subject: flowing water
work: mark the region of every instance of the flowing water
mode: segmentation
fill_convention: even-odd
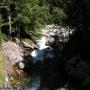
[[[43,63],[44,61],[51,60],[54,58],[54,54],[51,47],[50,46],[46,46],[47,39],[44,35],[43,38],[42,36],[38,43],[39,48],[32,51],[31,55],[32,57],[32,61],[35,65],[36,62],[40,62]]]

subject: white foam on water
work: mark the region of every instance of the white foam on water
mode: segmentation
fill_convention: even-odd
[[[33,57],[37,57],[37,51],[35,50],[34,49],[31,53],[32,58]]]
[[[44,36],[42,37],[41,38],[38,42],[39,48],[39,50],[42,50],[48,47],[45,45],[47,40],[46,41],[46,37]],[[31,54],[32,57],[37,57],[37,52],[38,54],[37,50],[33,50]]]
[[[46,41],[46,37],[44,35],[39,42],[38,44],[39,46],[40,51],[41,50],[46,48],[46,44],[45,46],[47,39]]]

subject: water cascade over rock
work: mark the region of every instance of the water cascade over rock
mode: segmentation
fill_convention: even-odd
[[[39,48],[32,51],[31,55],[32,57],[31,61],[35,64],[37,62],[41,62],[42,63],[46,61],[44,60],[50,60],[54,58],[55,57],[53,51],[53,49],[49,46],[46,45],[47,39],[44,35],[43,38],[42,36],[38,43]]]
[[[72,32],[75,30],[68,28],[70,27],[64,27],[52,24],[53,25],[46,25],[46,27],[44,28],[42,28],[42,33],[43,35],[40,40],[37,41],[38,47],[38,49],[33,50],[31,54],[32,58],[31,61],[35,64],[37,62],[41,62],[41,63],[45,61],[53,59],[55,57],[53,53],[53,49],[56,49],[57,47],[57,45],[55,45],[60,43],[58,42],[63,42],[68,40],[69,35],[73,33]]]

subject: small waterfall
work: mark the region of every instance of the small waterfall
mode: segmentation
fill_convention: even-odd
[[[42,53],[40,53],[40,49],[41,50],[42,50],[46,48],[46,44],[45,46],[46,42],[46,37],[43,37],[38,41],[37,45],[38,43],[39,48],[37,50],[33,50],[31,54],[32,57],[37,57],[39,52],[41,55]]]
[[[45,62],[45,61],[52,60],[54,57],[54,55],[51,47],[50,46],[46,46],[47,39],[48,38],[44,36],[42,37],[41,38],[38,42],[37,45],[38,43],[39,48],[32,51],[31,56],[32,56],[31,60],[33,64],[36,64],[38,62],[42,63],[41,64]],[[35,77],[32,77],[32,81],[30,86],[26,88],[28,89],[26,90],[30,89],[31,90],[40,90],[41,84],[41,75],[39,75]]]
[[[47,39],[46,41],[46,37],[44,35],[38,43],[40,51],[41,50],[47,48],[46,44],[45,46]]]
[[[54,58],[54,55],[52,50],[53,50],[50,46],[46,46],[47,38],[48,37],[43,36],[43,38],[42,36],[40,40],[39,40],[37,44],[38,44],[39,48],[32,51],[31,56],[32,56],[32,60],[31,60],[34,64],[39,61],[39,62],[43,63],[42,62],[46,60],[50,60]]]

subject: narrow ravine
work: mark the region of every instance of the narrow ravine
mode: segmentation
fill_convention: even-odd
[[[57,43],[60,41],[53,37],[57,34],[59,36],[60,33],[61,32],[57,32],[58,29],[55,29],[55,32],[53,32],[53,35],[51,31],[47,31],[52,27],[53,29],[53,24],[52,26],[48,26],[48,28],[45,34],[45,31],[43,31],[43,35],[37,41],[37,47],[24,42],[22,47],[18,44],[15,42],[10,41],[6,42],[5,41],[2,45],[5,55],[6,56],[9,63],[8,62],[8,67],[7,74],[9,74],[10,78],[11,86],[15,86],[20,88],[20,89],[24,88],[24,90],[58,90],[58,86],[59,88],[59,90],[68,90],[66,89],[65,89],[63,84],[62,83],[62,78],[61,80],[62,75],[59,73],[58,68],[58,64],[57,66],[58,60],[58,52],[55,50],[59,48],[58,47],[56,43]],[[27,53],[27,48],[29,48],[29,50]],[[12,73],[10,72],[11,70],[9,69],[12,69]],[[66,38],[68,36],[67,34]]]

